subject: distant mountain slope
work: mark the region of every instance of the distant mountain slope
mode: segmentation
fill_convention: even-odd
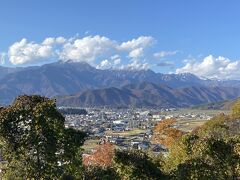
[[[203,110],[230,110],[233,105],[237,100],[225,100],[227,101],[216,102],[205,104],[192,107],[192,109]]]
[[[153,83],[158,85],[163,84],[173,88],[185,88],[193,86],[197,87],[202,86],[213,87],[217,86],[222,87],[240,87],[240,81],[231,81],[203,80],[192,74],[187,73],[181,74],[166,74],[156,73],[150,70],[101,70],[93,67],[86,63],[80,62],[74,62],[70,61],[66,62],[59,61],[57,62],[40,66],[13,69],[3,68],[4,69],[0,75],[0,103],[8,103],[13,100],[14,97],[21,94],[38,94],[50,97],[73,94],[90,89],[101,89],[111,87],[120,88],[128,84],[147,82]]]
[[[11,73],[14,73],[22,70],[25,68],[18,67],[20,68],[16,68],[6,67],[0,66],[0,79],[5,77],[7,75]]]
[[[108,88],[92,90],[88,90],[71,96],[57,97],[57,104],[63,106],[85,106],[89,107],[94,106],[111,106],[113,107],[120,106],[131,107],[129,106],[140,107],[185,107],[213,102],[217,102],[222,101],[228,99],[232,99],[240,96],[240,88],[227,88],[229,89],[218,87],[199,87],[177,88],[171,88],[167,86],[163,85],[158,85],[151,83],[145,82],[134,84],[127,85],[120,88]]]
[[[111,106],[126,106],[126,104],[130,104],[137,105],[137,97],[130,93],[126,91],[118,89],[119,88],[105,88],[107,89],[88,90],[75,96],[76,95],[71,96],[59,97],[58,102],[58,104],[62,104],[68,106],[68,105],[77,106],[104,106],[102,105]]]

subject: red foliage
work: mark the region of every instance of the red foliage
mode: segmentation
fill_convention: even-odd
[[[108,167],[112,165],[113,161],[114,151],[114,147],[111,143],[107,141],[103,141],[103,144],[98,145],[95,149],[94,149],[92,154],[84,154],[83,157],[83,164],[86,166],[93,165],[97,166]]]

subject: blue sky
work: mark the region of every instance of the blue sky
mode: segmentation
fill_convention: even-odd
[[[51,62],[59,59],[68,59],[71,57],[77,61],[85,61],[99,68],[120,68],[150,68],[158,72],[190,72],[202,76],[210,78],[231,79],[240,79],[240,73],[236,72],[240,66],[240,52],[239,48],[240,36],[240,13],[239,9],[240,5],[240,1],[236,0],[207,0],[196,1],[190,0],[89,0],[43,0],[39,1],[27,0],[0,0],[0,49],[3,66],[24,66],[40,64]],[[61,43],[51,43],[46,46],[42,44],[45,39],[50,37],[53,38],[63,37],[65,41]],[[90,52],[82,51],[82,48],[91,49],[95,54]],[[123,47],[123,43],[129,42],[127,47]],[[76,48],[76,41],[81,44]],[[100,48],[101,52],[96,51]],[[118,59],[115,63],[114,59]]]

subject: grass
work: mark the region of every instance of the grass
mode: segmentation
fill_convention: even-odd
[[[214,116],[221,113],[228,114],[230,113],[230,110],[206,110],[190,109],[180,109],[177,111],[173,112],[169,112],[166,114],[174,114],[189,113],[194,113],[203,114],[207,114],[213,116]]]
[[[198,114],[206,114],[210,116],[215,116],[221,113],[228,114],[230,113],[230,110],[208,110],[190,109],[180,109],[180,110],[172,112],[168,112],[165,114],[191,114],[189,113]],[[190,132],[191,131],[197,127],[202,125],[208,120],[202,119],[188,119],[184,120],[185,119],[181,120],[177,120],[177,124],[179,125],[179,129],[186,132]]]
[[[85,153],[91,153],[92,152],[92,148],[93,150],[98,144],[99,140],[97,139],[89,139],[85,141],[83,146],[84,152]]]
[[[190,132],[191,131],[197,127],[202,125],[208,120],[178,120],[177,123],[179,125],[179,129],[186,132]]]
[[[107,131],[104,133],[107,135],[120,136],[124,136],[122,137],[127,136],[133,136],[137,135],[141,133],[145,133],[146,131],[147,130],[139,129],[135,128],[137,129],[135,129],[128,131],[117,132]]]

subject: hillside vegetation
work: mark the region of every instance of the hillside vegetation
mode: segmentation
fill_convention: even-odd
[[[240,179],[240,101],[234,102],[231,115],[220,114],[189,133],[185,133],[175,128],[175,120],[170,120],[160,121],[154,129],[154,141],[158,142],[167,147],[169,151],[164,154],[155,155],[136,150],[115,150],[111,143],[106,142],[97,146],[93,153],[82,159],[82,146],[86,137],[84,133],[73,129],[64,129],[64,117],[58,112],[54,101],[44,97],[38,96],[19,96],[10,107],[1,108],[0,113],[1,167],[1,175],[3,179],[124,179],[197,179]]]

